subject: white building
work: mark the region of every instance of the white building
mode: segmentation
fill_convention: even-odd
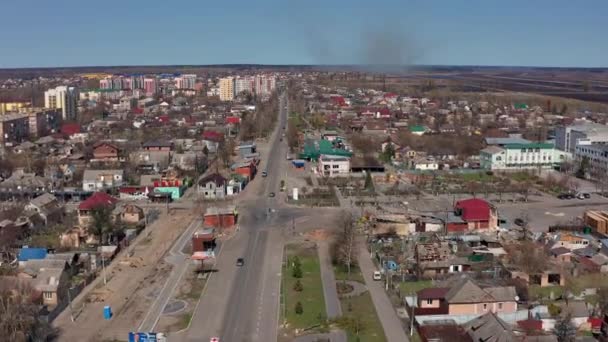
[[[439,165],[437,161],[433,158],[425,157],[419,157],[421,158],[414,159],[412,162],[412,167],[416,170],[437,170],[439,169]]]
[[[234,78],[232,77],[227,77],[225,78],[220,78],[219,81],[219,96],[221,101],[231,101],[233,100],[235,95],[234,88]]]
[[[123,185],[124,181],[123,180],[124,170],[85,170],[83,176],[83,184],[82,189],[85,191],[97,191],[109,188],[117,187]]]
[[[269,75],[255,75],[255,91],[257,95],[269,95],[273,92],[276,87],[276,77]]]
[[[179,77],[175,78],[175,84],[177,89],[195,89],[196,80],[197,76],[194,74],[184,74]]]
[[[593,144],[583,143],[579,143],[576,147],[574,156],[575,164],[579,166],[585,156],[589,162],[586,176],[599,180],[604,180],[608,174],[608,145],[597,143]]]
[[[346,175],[350,174],[350,159],[349,157],[330,155],[321,155],[318,160],[318,171],[321,176],[328,177],[332,177]]]
[[[78,112],[78,106],[79,96],[78,89],[74,87],[60,86],[53,89],[50,89],[45,92],[45,107],[53,109],[61,109],[62,113],[63,119],[67,121],[76,119]]]
[[[576,146],[580,143],[592,144],[597,143],[608,143],[608,126],[591,122],[585,122],[583,123],[574,125],[557,127],[555,131],[556,141],[556,147],[561,150],[575,154]]]
[[[234,88],[235,95],[239,95],[243,92],[247,92],[251,94],[255,93],[254,92],[255,86],[255,78],[250,76],[246,76],[244,77],[240,77],[235,79],[235,83]]]
[[[552,168],[570,159],[571,155],[567,152],[558,150],[551,143],[529,143],[527,144],[506,144],[502,147],[494,146],[490,146],[480,151],[480,164],[481,168],[492,170],[514,170],[527,169]]]

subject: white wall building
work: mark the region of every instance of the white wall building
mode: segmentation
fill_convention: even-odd
[[[50,89],[45,92],[45,107],[53,109],[61,109],[63,120],[67,121],[76,119],[78,112],[78,106],[79,96],[78,89],[74,87],[60,86],[53,89]]]
[[[85,170],[83,176],[83,184],[82,189],[85,191],[97,191],[109,188],[117,187],[123,185],[124,181],[123,180],[124,170]]]
[[[234,84],[235,90],[234,89],[235,95],[241,94],[243,92],[248,92],[252,94],[254,93],[255,85],[255,78],[250,76],[246,76],[244,77],[240,77],[235,79],[235,86]]]
[[[579,143],[608,143],[608,126],[591,122],[585,122],[583,123],[574,125],[557,127],[555,131],[556,141],[556,147],[561,150],[569,152],[573,154],[575,153],[576,147]]]
[[[527,169],[552,168],[570,159],[571,155],[567,152],[558,150],[551,143],[530,143],[528,144],[506,144],[502,147],[494,146],[490,146],[480,151],[480,164],[481,168],[492,170],[514,170]]]
[[[194,74],[185,74],[175,78],[175,84],[177,89],[195,89],[196,80],[197,76]]]
[[[589,165],[586,176],[593,179],[602,180],[606,179],[608,172],[608,145],[597,143],[593,144],[583,143],[579,143],[576,147],[574,157],[575,165],[579,165],[585,156],[588,159]]]
[[[350,159],[349,157],[329,155],[321,155],[318,160],[318,168],[317,170],[320,175],[326,177],[332,177],[350,174]]]

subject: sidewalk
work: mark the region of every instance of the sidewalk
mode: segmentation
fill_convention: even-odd
[[[371,295],[378,317],[381,322],[388,342],[398,342],[409,341],[404,329],[403,324],[397,315],[396,311],[386,293],[382,282],[374,281],[372,278],[373,273],[376,269],[371,259],[364,243],[360,241],[358,244],[359,251],[359,255],[358,259],[360,268],[364,278],[367,287]]]
[[[341,306],[336,287],[336,282],[329,252],[329,246],[326,241],[318,242],[318,253],[320,264],[321,279],[322,279],[325,301],[327,317],[329,319],[336,318],[342,315]]]

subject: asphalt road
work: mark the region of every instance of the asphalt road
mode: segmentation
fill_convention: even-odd
[[[281,208],[281,201],[276,198],[282,194],[279,190],[281,170],[284,164],[287,147],[286,141],[280,141],[287,118],[286,95],[281,97],[279,118],[276,129],[271,138],[271,147],[267,157],[261,164],[260,171],[268,171],[268,177],[262,178],[260,174],[255,182],[263,182],[254,198],[239,203],[239,223],[240,231],[222,245],[221,255],[217,255],[216,270],[208,279],[205,291],[197,305],[189,330],[170,340],[195,341],[208,341],[212,337],[219,337],[223,341],[237,342],[244,341],[276,341],[279,309],[280,283],[280,276],[286,227],[290,226],[293,219],[305,214],[303,210],[288,208]],[[239,267],[235,264],[238,257],[244,258],[244,265]],[[271,191],[277,195],[272,198],[268,196]]]

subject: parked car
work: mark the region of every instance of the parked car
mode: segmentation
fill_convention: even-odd
[[[269,197],[272,197],[270,198],[275,197],[275,193],[274,192],[270,192],[269,195]]]
[[[578,193],[576,197],[576,198],[581,200],[586,199],[590,199],[591,197],[592,196],[588,193]]]
[[[268,174],[267,171],[264,171],[261,173],[262,177],[267,177]]]
[[[373,280],[378,281],[382,280],[382,275],[380,271],[374,271],[373,276]]]
[[[236,265],[236,266],[240,266],[239,267],[244,265],[244,258],[237,258]]]
[[[562,193],[557,196],[557,198],[562,200],[569,199],[573,199],[576,197],[573,194],[569,193]]]
[[[523,219],[521,218],[517,218],[514,220],[514,224],[518,226],[523,226],[525,223]]]

